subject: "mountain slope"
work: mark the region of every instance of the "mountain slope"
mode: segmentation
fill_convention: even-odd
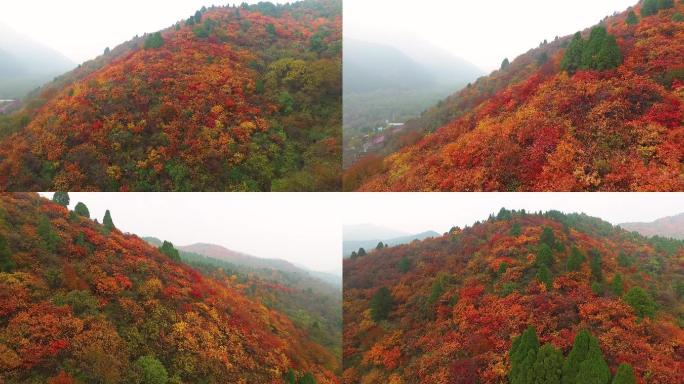
[[[530,326],[535,326],[541,343],[550,343],[567,355],[579,330],[586,330],[596,337],[612,375],[622,362],[633,366],[638,383],[681,383],[684,312],[684,242],[643,237],[582,214],[564,214],[554,211],[538,214],[502,210],[499,214],[463,230],[456,228],[444,236],[415,243],[373,251],[366,256],[344,261],[344,383],[386,382],[425,383],[505,383],[510,369],[509,353],[514,339]]]
[[[43,46],[19,34],[5,25],[0,24],[0,99],[15,99],[22,98],[33,89],[38,87],[51,80],[55,77],[75,68],[76,64],[61,54],[49,48]]]
[[[196,270],[177,262],[137,237],[104,227],[33,194],[1,194],[0,202],[0,380],[6,383],[45,382],[96,383],[139,382],[143,377],[158,376],[162,369],[172,382],[225,382],[284,383],[284,375],[292,368],[298,375],[313,374],[318,382],[337,383],[333,373],[339,363],[325,348],[311,341],[304,331],[293,325],[288,317],[263,305],[259,296],[250,294],[250,280],[239,280],[222,275],[208,278]]]
[[[337,0],[307,0],[298,3],[275,6],[269,3],[237,7],[217,7],[199,11],[189,19],[166,30],[136,39],[105,55],[114,57],[101,59],[60,79],[26,104],[23,123],[0,128],[0,135],[11,135],[0,143],[0,190],[203,190],[335,190],[340,188],[341,130],[341,3]]]
[[[403,136],[392,139],[403,148],[385,158],[367,158],[345,173],[345,188],[370,191],[387,190],[561,190],[565,191],[586,190],[680,190],[684,189],[682,106],[682,69],[684,65],[684,22],[675,15],[684,13],[684,4],[677,1],[673,8],[661,10],[653,15],[639,18],[636,24],[627,24],[628,11],[606,19],[601,23],[616,40],[623,61],[615,70],[580,70],[571,75],[561,69],[561,62],[573,37],[559,38],[521,56],[507,67],[481,79],[428,111],[418,120],[406,125]],[[587,30],[582,33],[586,42],[591,32]]]
[[[635,231],[645,236],[658,236],[679,239],[684,239],[684,213],[682,213],[677,215],[658,219],[649,223],[623,223],[618,225],[626,230]]]

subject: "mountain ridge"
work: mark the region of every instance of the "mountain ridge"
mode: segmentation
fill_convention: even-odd
[[[510,354],[517,336],[531,327],[539,334],[539,344],[548,343],[563,356],[571,350],[575,336],[584,330],[595,336],[610,378],[622,363],[632,366],[638,383],[677,383],[682,374],[677,346],[684,345],[681,305],[684,299],[684,270],[680,261],[684,255],[684,242],[659,238],[648,238],[629,232],[600,219],[581,214],[564,214],[557,211],[535,214],[503,209],[498,214],[466,228],[455,227],[443,236],[406,245],[375,250],[365,256],[344,260],[345,382],[450,382],[463,383],[508,381],[512,365]]]

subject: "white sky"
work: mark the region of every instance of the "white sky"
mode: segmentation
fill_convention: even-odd
[[[454,226],[463,227],[486,219],[492,213],[497,213],[501,207],[518,210],[537,211],[559,210],[565,212],[581,212],[614,223],[650,221],[684,212],[684,193],[77,193],[72,191],[70,209],[80,200],[87,205],[92,216],[101,222],[106,209],[110,209],[114,223],[120,230],[143,236],[152,236],[171,241],[176,245],[186,245],[199,242],[218,244],[230,249],[259,257],[278,258],[305,266],[312,270],[331,271],[340,269],[343,225],[370,223],[410,233],[432,230],[442,233]]]
[[[684,193],[375,193],[350,193],[343,196],[342,220],[344,225],[353,225],[361,223],[370,223],[411,233],[418,233],[428,230],[434,230],[440,233],[446,232],[453,226],[463,227],[488,218],[489,214],[498,212],[500,208],[533,211],[546,211],[554,209],[568,213],[575,212],[583,212],[591,216],[598,217],[614,224],[629,222],[652,221],[659,218],[678,214],[684,212]]]
[[[557,36],[569,35],[598,23],[603,17],[611,15],[616,11],[622,11],[636,4],[638,0],[489,0],[431,0],[409,1],[385,0],[344,0],[344,36],[372,42],[388,42],[396,46],[396,40],[422,39],[472,63],[486,71],[498,69],[504,57],[511,59],[535,47],[545,39],[551,40]]]
[[[92,218],[97,218],[101,223],[106,209],[110,210],[115,226],[121,230],[141,236],[151,236],[170,241],[177,245],[186,245],[201,242],[221,245],[229,249],[259,257],[284,259],[304,266],[310,269],[327,272],[341,270],[342,239],[341,218],[334,213],[330,198],[334,195],[302,193],[97,193],[73,193],[69,193],[71,210],[80,201],[87,205]],[[51,198],[51,193],[42,194]]]
[[[188,18],[203,6],[234,4],[240,4],[244,1],[213,0],[32,0],[0,0],[0,22],[37,42],[57,50],[77,63],[81,63],[94,58],[103,53],[105,47],[113,48],[137,35],[142,35],[147,32],[154,32],[169,27],[179,20]],[[249,3],[257,3],[259,0],[243,0]],[[288,1],[269,0],[274,3],[284,3]]]

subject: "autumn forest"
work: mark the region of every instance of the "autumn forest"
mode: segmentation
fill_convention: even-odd
[[[261,4],[204,8],[167,29],[135,38],[83,64],[32,94],[14,114],[0,117],[0,189],[12,191],[72,190],[127,191],[323,191],[340,189],[341,95],[341,2],[337,0],[309,0],[287,5]]]

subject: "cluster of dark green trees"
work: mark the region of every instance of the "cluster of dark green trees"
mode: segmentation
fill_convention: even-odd
[[[674,5],[674,0],[645,0],[641,9],[641,16],[646,17],[656,14],[659,10],[672,8]]]
[[[560,63],[561,69],[571,74],[579,70],[597,70],[601,71],[615,68],[621,64],[623,57],[616,40],[615,36],[609,34],[604,26],[596,26],[592,30],[587,41],[583,39],[580,32],[576,33],[566,52]]]
[[[298,375],[293,369],[289,369],[285,376],[285,384],[316,384],[315,377],[310,373],[306,373],[302,375]]]
[[[599,345],[598,340],[585,330],[580,331],[575,337],[573,346],[567,357],[564,358],[562,352],[551,344],[545,344],[540,347],[538,338],[534,327],[530,327],[514,340],[509,354],[511,369],[508,376],[511,384],[531,384],[535,383],[566,384],[635,384],[636,380],[631,365],[621,364],[611,382],[611,373]]]
[[[68,208],[68,206],[70,203],[70,198],[68,192],[55,192],[52,198],[53,202]],[[72,217],[78,215],[86,218],[90,218],[90,213],[88,208],[83,202],[78,202],[71,213]],[[109,232],[115,228],[111,215],[110,211],[107,209],[103,218],[103,225],[106,231]]]
[[[371,318],[375,321],[381,321],[386,319],[391,311],[394,305],[394,300],[389,289],[386,287],[382,287],[375,293],[371,299],[370,304],[370,310]]]
[[[161,37],[161,32],[156,32],[151,34],[150,34],[146,39],[144,43],[144,48],[147,49],[155,49],[159,48],[164,44],[164,40],[162,36]]]
[[[165,241],[164,241],[162,245],[158,248],[160,252],[166,255],[171,259],[177,262],[181,262],[181,259],[179,251],[175,248],[171,242]]]
[[[364,248],[359,248],[359,250],[357,251],[353,251],[350,258],[355,259],[359,257],[362,257],[367,255],[367,253]]]

